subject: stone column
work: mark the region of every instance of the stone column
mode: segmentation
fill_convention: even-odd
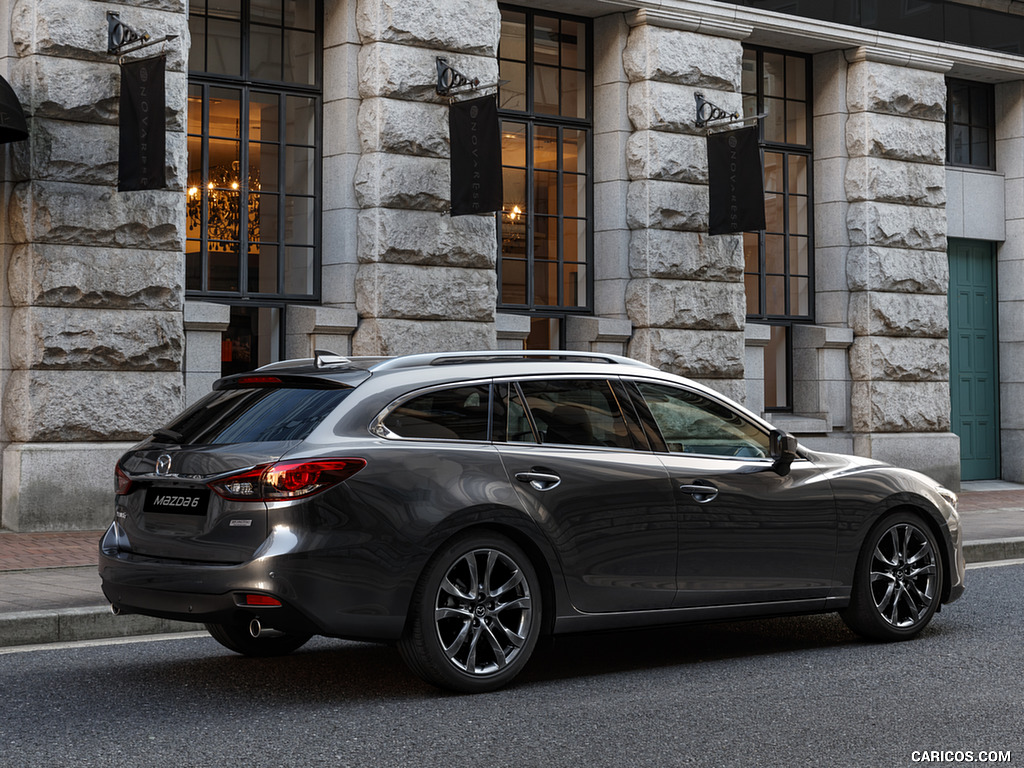
[[[9,245],[4,255],[12,311],[3,329],[10,368],[2,396],[6,445],[3,452],[3,526],[19,531],[103,528],[110,520],[112,466],[122,449],[174,415],[182,407],[184,198],[186,78],[181,52],[188,35],[184,0],[126,2],[118,6],[123,21],[152,35],[177,34],[177,41],[167,45],[167,191],[117,192],[119,70],[116,58],[106,54],[107,5],[83,0],[19,0],[12,10],[11,32],[15,55],[8,74],[29,118],[30,139],[14,145],[9,208]]]
[[[696,91],[727,111],[742,112],[741,82],[742,48],[739,39],[749,34],[749,28],[718,25],[701,35],[693,31],[700,20],[689,23],[673,17],[674,28],[659,26],[656,13],[641,10],[626,17],[632,26],[623,60],[629,80],[628,111],[633,130],[627,144],[627,164],[630,181],[627,197],[627,217],[631,231],[626,309],[635,329],[628,354],[678,374],[699,380],[739,400],[744,399],[744,339],[745,311],[741,235],[708,236],[707,156],[704,130],[696,128]]]
[[[497,83],[497,50],[501,17],[493,0],[454,0],[444,3],[412,3],[399,0],[358,0],[356,22],[362,47],[358,55],[359,95],[358,128],[361,151],[355,178],[355,194],[358,205],[358,266],[355,299],[361,322],[352,343],[354,354],[397,354],[441,350],[496,347],[496,232],[494,215],[450,217],[448,101],[436,95],[436,57],[443,57],[459,71],[484,83]]]
[[[959,488],[959,440],[950,430],[949,368],[945,191],[945,80],[948,62],[918,58],[910,67],[889,59],[884,51],[863,48],[849,52],[846,192],[849,204],[847,221],[851,247],[847,264],[850,299],[850,326],[856,335],[851,349],[852,415],[855,452],[923,471],[954,488]]]

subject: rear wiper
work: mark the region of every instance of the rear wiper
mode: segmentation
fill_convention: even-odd
[[[183,438],[182,434],[173,430],[162,428],[152,431],[152,437],[159,439],[165,442],[180,443]]]

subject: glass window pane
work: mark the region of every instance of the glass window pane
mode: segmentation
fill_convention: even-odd
[[[784,212],[784,196],[780,194],[765,193],[765,205],[766,231],[780,233],[785,231]]]
[[[312,85],[316,83],[316,40],[315,33],[295,30],[284,30],[284,67],[283,78],[285,82],[291,82]]]
[[[783,176],[784,162],[784,156],[779,153],[764,151],[764,188],[766,192],[784,192]]]
[[[528,407],[541,434],[542,443],[605,446],[624,448],[630,447],[628,434],[615,397],[607,381],[541,381],[530,380],[520,383]]]
[[[990,113],[988,93],[990,93],[985,85],[976,85],[971,88],[970,95],[970,122],[976,126],[987,126],[990,121]]]
[[[542,306],[555,306],[559,305],[557,288],[558,276],[558,263],[551,261],[536,261],[533,266],[534,282],[533,300],[534,304]]]
[[[586,76],[584,72],[562,69],[561,74],[561,114],[566,117],[579,118],[585,118],[587,106],[586,101]]]
[[[582,24],[562,19],[561,26],[561,42],[562,66],[575,68],[581,70],[586,68],[586,27]]]
[[[250,247],[248,263],[248,292],[255,293],[276,294],[278,290],[278,246],[271,244],[258,244]]]
[[[534,111],[539,113],[552,114],[559,114],[559,70],[551,67],[534,66]]]
[[[270,192],[279,191],[279,148],[278,144],[258,143],[251,143],[249,153],[249,189],[255,191],[266,191]]]
[[[185,284],[186,290],[201,290],[202,269],[201,248],[201,241],[189,239],[186,243],[186,269]]]
[[[802,58],[786,56],[786,96],[791,99],[807,100],[806,79],[806,61]]]
[[[208,181],[210,186],[231,189],[238,189],[240,180],[239,164],[240,160],[240,142],[226,139],[209,139],[209,176]]]
[[[314,0],[285,0],[284,23],[285,26],[308,30],[315,30],[317,21],[316,16],[316,4]]]
[[[781,98],[785,96],[785,56],[781,54],[767,52],[763,53],[763,73],[762,78],[763,92],[766,97],[777,97]]]
[[[804,195],[808,194],[808,164],[806,155],[789,155],[789,170],[788,191],[792,194],[800,194]]]
[[[809,275],[809,238],[802,236],[794,236],[790,238],[790,273],[794,275]]]
[[[534,198],[534,211],[541,214],[558,215],[558,174],[553,171],[535,171],[533,188]]]
[[[207,58],[205,71],[210,73],[237,76],[241,74],[241,23],[233,21],[225,21],[209,18],[207,29]]]
[[[499,104],[501,109],[521,111],[526,111],[527,107],[526,96],[526,65],[521,63],[502,60],[499,65],[499,78],[504,82],[499,89]]]
[[[557,240],[558,224],[557,217],[537,216],[534,221],[534,258],[538,260],[556,260],[558,255],[558,244]]]
[[[957,165],[970,165],[970,139],[968,127],[964,125],[954,125],[952,130],[951,151],[951,162]]]
[[[563,215],[570,216],[585,217],[587,213],[586,182],[586,177],[578,174],[563,174]]]
[[[558,170],[558,129],[550,126],[536,126],[534,134],[534,153],[533,160],[535,169]]]
[[[283,21],[282,12],[282,0],[250,0],[250,17],[253,22],[265,24],[281,25]],[[294,5],[294,3],[289,3],[289,5]]]
[[[526,124],[502,121],[501,127],[502,133],[502,164],[508,166],[515,166],[525,168],[527,163],[526,152]]]
[[[757,89],[756,61],[757,55],[755,51],[746,48],[743,53],[742,68],[742,78],[741,89],[743,94],[756,95]]]
[[[766,273],[781,274],[785,274],[785,238],[781,235],[765,235],[765,253]]]
[[[790,280],[791,297],[790,295],[790,315],[805,316],[809,314],[809,279],[802,277],[795,277]]]
[[[563,168],[566,172],[587,173],[586,139],[588,134],[584,131],[563,129]]]
[[[237,243],[210,242],[208,253],[208,291],[238,291],[239,285],[239,253]]]
[[[784,316],[786,313],[785,301],[786,303],[785,278],[781,276],[766,276],[766,301],[767,303],[766,314],[774,316]]]
[[[809,235],[809,199],[805,196],[794,195],[790,197],[789,204],[790,211],[789,222],[789,233],[799,235]]]
[[[416,397],[394,409],[384,420],[384,425],[396,434],[406,438],[480,441],[488,439],[489,385],[476,385],[440,390]]]
[[[317,103],[316,99],[289,95],[286,99],[286,140],[288,144],[306,145],[311,146],[315,144],[315,132],[317,109]]]
[[[285,230],[284,235],[286,243],[309,245],[314,242],[314,198],[286,196],[285,201]]]
[[[206,22],[205,18],[200,16],[190,16],[189,21],[189,27],[191,42],[189,49],[188,69],[191,71],[201,72],[206,70],[206,60],[205,56],[206,42],[205,26]]]
[[[759,256],[759,239],[757,233],[743,233],[743,240],[745,271],[755,273],[759,272],[760,267]]]
[[[521,210],[517,210],[518,206],[514,206],[510,209],[507,209],[501,217],[500,225],[501,247],[501,254],[505,257],[514,257],[526,259],[528,255],[527,249],[526,218]]]
[[[806,145],[807,139],[808,108],[805,102],[786,101],[786,107],[787,127],[786,140],[788,143],[798,145]]]
[[[241,91],[237,89],[217,88],[212,86],[209,90],[210,103],[209,108],[209,135],[228,138],[240,138]]]
[[[260,80],[280,81],[282,77],[282,28],[259,25],[252,25],[250,37],[250,74],[253,79]]]
[[[582,219],[570,219],[564,219],[563,228],[563,260],[569,261],[587,262],[587,238],[586,221]]]
[[[564,295],[563,306],[576,307],[586,307],[587,282],[586,269],[586,264],[568,263],[564,265],[563,288]]]
[[[949,91],[950,114],[948,118],[957,123],[967,123],[969,118],[969,91],[965,84],[950,84]]]
[[[503,168],[503,195],[504,199],[503,210],[510,215],[517,216],[525,220],[525,216],[527,212],[526,170]]]
[[[744,279],[745,283],[746,303],[746,311],[748,315],[761,315],[760,304],[759,287],[760,283],[757,275],[746,274]]]
[[[989,132],[983,128],[974,128],[971,132],[972,145],[971,146],[971,160],[973,165],[978,166],[987,166],[989,162]]]
[[[314,291],[314,253],[312,248],[303,248],[290,246],[285,249],[284,274],[284,293],[291,295],[312,295]]]
[[[250,220],[256,219],[257,225],[250,234],[250,239],[266,242],[280,242],[278,206],[279,195],[266,193],[250,195]]]
[[[524,305],[527,303],[526,296],[526,261],[502,258],[501,265],[502,304],[511,304]]]
[[[499,57],[503,59],[512,59],[522,62],[526,62],[526,17],[524,13],[506,10],[502,9],[501,14],[501,25],[499,49]]]
[[[782,143],[786,142],[785,127],[785,103],[782,99],[766,98],[764,102],[764,110],[766,114],[763,120],[764,139],[769,142],[776,143]]]
[[[212,189],[208,187],[206,191],[207,203],[207,234],[210,239],[240,241],[240,196],[237,191],[216,189]]]
[[[292,194],[315,195],[315,151],[311,148],[288,146],[286,150],[285,162],[286,176],[286,192]]]
[[[753,117],[758,114],[757,103],[757,98],[753,95],[745,95],[743,98],[743,117]]]
[[[559,47],[558,43],[559,31],[559,19],[537,16],[534,19],[534,61],[538,64],[549,64],[555,66],[559,66]]]
[[[209,15],[224,19],[241,19],[241,14],[240,3],[236,0],[208,0],[207,5],[207,12]]]

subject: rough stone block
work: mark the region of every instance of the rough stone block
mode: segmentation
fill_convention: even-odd
[[[861,61],[850,65],[847,80],[847,104],[850,112],[869,112],[887,114],[941,123],[945,120],[946,98],[946,85],[943,73],[876,62]]]
[[[846,145],[850,158],[866,156],[937,165],[943,165],[945,161],[946,130],[944,123],[940,123],[910,119],[904,117],[866,113],[850,114],[846,124]]]
[[[622,63],[631,82],[647,80],[667,82],[720,91],[738,91],[742,72],[742,43],[736,40],[644,24],[633,28],[629,34]]]
[[[17,93],[21,94],[27,115],[65,120],[73,122],[117,124],[119,107],[120,77],[118,66],[113,58],[103,62],[84,62],[71,59],[42,56],[32,56],[16,62],[11,68],[12,85]]]
[[[121,309],[180,310],[183,292],[181,254],[170,251],[139,250],[116,248],[96,248],[35,243],[15,246],[8,271],[8,284],[12,302],[16,306],[52,306]]]
[[[903,434],[859,434],[854,436],[852,453],[864,456],[923,473],[955,492],[960,491],[960,440],[957,435],[947,432],[913,433]]]
[[[14,310],[11,319],[11,362],[15,368],[50,368],[75,370],[154,371],[180,371],[182,361],[184,332],[181,312],[41,307],[22,307]]]
[[[3,399],[3,420],[11,440],[15,442],[53,442],[138,440],[168,421],[182,409],[183,381],[181,372],[51,370],[14,370],[9,376]]]
[[[932,251],[946,250],[946,216],[944,208],[928,208],[871,202],[860,202],[849,205],[847,212],[847,222],[851,246],[877,246]]]
[[[362,208],[393,208],[442,212],[450,209],[450,169],[448,160],[381,153],[364,154],[360,159],[357,168],[355,183],[356,198]]]
[[[480,322],[493,322],[497,297],[496,272],[489,270],[399,265],[366,264],[359,268],[356,281],[356,305],[362,318],[394,318],[432,320],[450,320]]]
[[[178,191],[139,191],[119,193],[107,187],[56,182],[33,181],[19,184],[15,187],[9,208],[11,232],[15,242],[47,243],[73,245],[130,247],[144,249],[184,251],[185,199]]]
[[[420,320],[366,318],[362,320],[352,340],[352,355],[399,355],[441,351],[453,351],[487,349],[497,349],[497,337],[493,319],[489,322],[459,322],[447,321],[425,322]]]
[[[846,270],[850,291],[865,291],[946,295],[948,288],[949,275],[948,258],[946,252],[936,252],[866,246],[853,248],[848,253]]]
[[[381,98],[373,98],[362,101],[358,113],[358,127],[361,145],[364,153],[382,152],[433,157],[449,157],[449,110],[445,105]]]
[[[631,182],[627,194],[627,218],[629,227],[635,230],[648,228],[697,232],[706,232],[708,227],[708,192],[706,186],[672,182],[643,180]]]
[[[646,328],[678,328],[683,329],[737,331],[743,329],[745,313],[744,284],[737,282],[715,282],[688,280],[644,279],[632,279],[627,289],[626,300],[627,313],[634,326]]]
[[[433,212],[403,211],[384,208],[369,208],[358,214],[359,248],[359,260],[364,263],[383,262],[398,264],[415,264],[435,266],[493,269],[496,261],[495,234],[496,227],[494,215],[453,217]]]
[[[918,382],[854,381],[851,398],[853,426],[855,432],[948,432],[950,427],[950,392],[948,382]]]
[[[865,292],[854,292],[850,300],[850,323],[857,336],[889,336],[946,339],[948,331],[947,301],[945,295],[935,295]]]
[[[729,282],[741,280],[744,266],[741,236],[711,236],[705,233],[650,229],[639,229],[631,233],[629,245],[629,273],[634,278],[651,277]]]
[[[369,43],[362,46],[358,56],[359,94],[361,98],[386,97],[424,102],[446,103],[446,99],[436,94],[437,70],[436,61],[438,57],[445,58],[449,65],[470,77],[478,78],[482,84],[498,82],[498,71],[497,60],[493,55],[481,56],[449,53],[440,49],[427,49],[389,43]]]
[[[627,141],[626,152],[627,171],[631,180],[651,179],[699,184],[706,184],[708,180],[706,142],[702,137],[646,130],[632,133]]]
[[[401,0],[360,0],[357,5],[356,18],[358,32],[363,43],[383,41],[421,47],[496,57],[500,30],[500,13],[496,4],[488,0],[447,0],[443,3],[420,3]]]
[[[680,329],[637,328],[628,347],[629,356],[675,374],[698,379],[742,379],[744,363],[744,332],[723,331],[711,332]]]
[[[728,112],[743,113],[742,95],[736,93],[706,89],[700,89],[678,84],[649,81],[641,81],[630,85],[628,91],[628,115],[635,131],[656,130],[704,136],[705,130],[696,126],[696,108],[695,95],[699,90],[711,101]]]
[[[850,352],[850,371],[853,380],[870,381],[897,381],[902,382],[925,381],[949,381],[949,345],[945,339],[918,338],[902,338],[873,336],[856,338]]]
[[[870,201],[884,202],[914,206],[941,207],[946,205],[946,170],[943,166],[919,163],[914,163],[869,157],[856,157],[848,161],[845,178],[845,187],[847,198],[850,202]]]

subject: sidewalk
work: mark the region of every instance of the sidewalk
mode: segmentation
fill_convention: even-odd
[[[0,647],[195,630],[202,625],[161,620],[140,616],[112,616],[102,594],[96,564],[100,531],[60,533],[16,533],[0,531]],[[1024,486],[998,481],[964,482],[959,504],[965,536],[965,556],[968,564],[1024,558]]]

